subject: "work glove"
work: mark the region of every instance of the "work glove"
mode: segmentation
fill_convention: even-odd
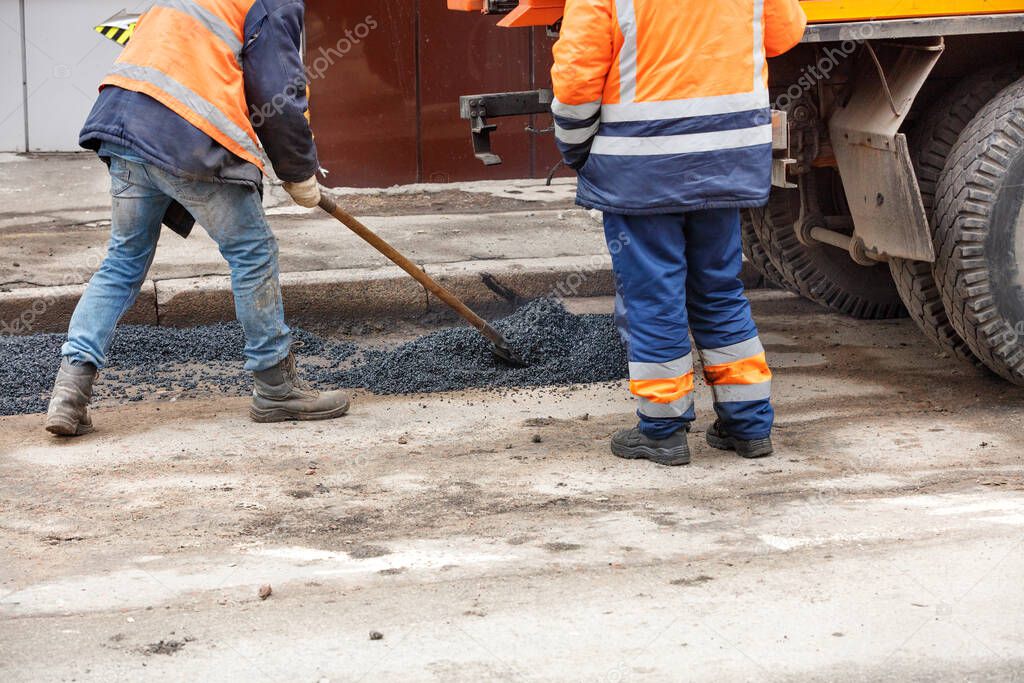
[[[315,176],[297,183],[283,182],[283,189],[291,196],[295,203],[303,207],[312,208],[317,207],[321,199],[321,194],[319,185]]]

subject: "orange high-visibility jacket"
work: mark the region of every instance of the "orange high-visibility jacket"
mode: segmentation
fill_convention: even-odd
[[[241,58],[246,17],[257,0],[161,0],[139,19],[132,40],[122,53],[101,86],[113,85],[150,96],[183,118],[237,156],[263,169],[264,165],[257,136],[248,115]]]
[[[553,84],[556,139],[567,164],[579,170],[578,200],[582,205],[623,214],[667,213],[712,208],[757,206],[766,203],[770,186],[771,128],[766,57],[778,55],[798,44],[806,27],[806,17],[797,0],[567,0],[560,38],[554,48]]]

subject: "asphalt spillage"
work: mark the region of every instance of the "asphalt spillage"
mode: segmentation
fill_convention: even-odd
[[[243,368],[244,335],[238,323],[220,323],[196,328],[175,328],[125,325],[118,328],[108,355],[108,365],[102,372],[94,388],[94,402],[130,402],[154,399],[170,400],[218,395],[240,396],[252,391],[252,377]],[[0,353],[6,360],[0,367],[0,415],[7,415],[42,412],[46,410],[50,392],[60,363],[60,351],[66,337],[58,334],[39,334],[28,336],[0,336]],[[327,339],[301,329],[294,329],[293,336],[297,353],[308,353],[333,370],[356,353],[357,347],[352,343]]]
[[[493,323],[530,365],[525,368],[510,368],[492,355],[490,343],[474,329],[463,327],[439,330],[391,348],[362,348],[300,329],[293,329],[301,375],[319,388],[364,388],[376,394],[419,394],[473,388],[504,388],[554,386],[617,380],[628,376],[627,360],[610,315],[572,315],[557,300],[543,299],[530,302],[509,316]],[[146,400],[173,400],[221,395],[240,396],[251,392],[251,374],[243,370],[244,336],[237,322],[183,329],[146,326],[123,326],[118,329],[109,356],[109,364],[96,383],[94,402],[119,403]],[[7,360],[0,367],[0,415],[44,412],[58,365],[63,335],[41,334],[22,337],[0,337],[0,355]]]
[[[63,335],[47,334],[39,334],[30,336],[0,336],[0,357],[4,358],[0,364],[0,415],[42,412],[46,410],[47,401],[43,397],[51,391],[60,362],[60,349],[64,339]]]

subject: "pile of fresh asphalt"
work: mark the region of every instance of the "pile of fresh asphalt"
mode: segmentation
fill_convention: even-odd
[[[365,353],[365,362],[348,373],[355,383],[377,394],[407,394],[449,391],[473,387],[515,387],[578,384],[621,379],[628,374],[626,355],[610,315],[573,315],[556,299],[539,299],[526,304],[511,315],[493,324],[528,364],[526,368],[512,368],[494,358],[491,344],[472,328],[451,328],[428,334],[391,350],[372,350]]]
[[[319,388],[364,388],[376,394],[415,394],[490,387],[501,388],[562,385],[617,380],[628,375],[627,361],[611,315],[572,315],[557,300],[541,299],[529,303],[494,324],[529,364],[527,368],[511,368],[492,356],[490,343],[472,328],[460,327],[433,332],[392,348],[360,348],[349,342],[329,339],[301,329],[293,330],[302,376]],[[96,402],[115,403],[145,400],[168,400],[219,395],[242,396],[251,391],[251,375],[243,369],[244,336],[237,322],[183,329],[143,326],[122,326],[117,332],[109,356],[109,363],[96,385]],[[0,337],[0,354],[8,361],[0,366],[0,415],[44,412],[58,365],[63,335],[41,334],[23,337]]]

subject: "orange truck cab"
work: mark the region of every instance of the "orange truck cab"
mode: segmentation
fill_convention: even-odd
[[[743,232],[746,257],[769,279],[834,311],[863,318],[911,317],[940,351],[956,361],[987,369],[1014,383],[1024,385],[1024,155],[1024,0],[801,0],[809,24],[801,45],[769,61],[770,91],[775,132],[771,198],[766,208],[747,211]],[[459,112],[470,124],[476,155],[487,164],[501,163],[488,144],[495,117],[548,113],[552,102],[551,89],[523,92],[463,96]],[[547,26],[552,34],[559,32],[565,0],[448,0],[449,9],[499,16],[501,27]]]

